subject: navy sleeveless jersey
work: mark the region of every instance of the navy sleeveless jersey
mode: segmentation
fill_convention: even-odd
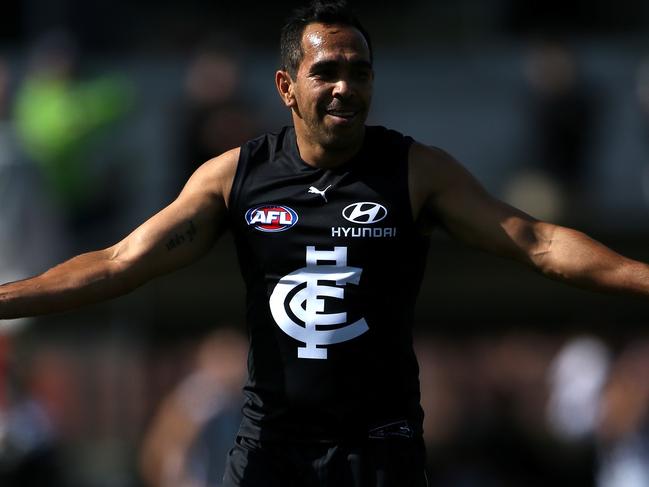
[[[413,311],[425,264],[428,241],[414,225],[408,188],[408,154],[412,139],[382,127],[367,127],[362,148],[349,162],[332,169],[313,168],[300,159],[294,128],[287,127],[277,134],[268,134],[243,144],[229,202],[229,216],[247,292],[247,321],[251,343],[248,362],[249,378],[244,390],[246,400],[240,434],[258,439],[335,440],[366,435],[370,429],[396,421],[407,420],[416,434],[422,425],[417,361],[412,346]]]

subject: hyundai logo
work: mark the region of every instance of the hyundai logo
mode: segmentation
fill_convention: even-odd
[[[361,224],[372,224],[383,220],[387,215],[387,209],[383,206],[377,203],[371,202],[358,202],[349,205],[343,209],[342,214],[345,219],[351,222]]]

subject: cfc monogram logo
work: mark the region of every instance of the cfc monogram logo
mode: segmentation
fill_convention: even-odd
[[[347,267],[347,247],[334,247],[334,250],[316,250],[314,246],[306,246],[306,267],[301,268],[281,278],[270,296],[270,309],[275,322],[286,334],[306,345],[297,349],[298,358],[327,359],[327,345],[344,342],[357,337],[366,332],[369,328],[364,318],[343,326],[335,326],[347,323],[347,312],[329,313],[325,311],[325,298],[344,299],[344,286],[349,283],[358,285],[362,272],[361,268]]]

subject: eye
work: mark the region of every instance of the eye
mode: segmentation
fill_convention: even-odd
[[[320,68],[313,73],[313,76],[317,79],[327,81],[334,79],[336,75],[336,73],[335,69],[331,68]]]
[[[365,82],[369,80],[371,77],[371,72],[368,70],[362,69],[364,70],[359,70],[355,72],[354,73],[354,77],[359,81]]]

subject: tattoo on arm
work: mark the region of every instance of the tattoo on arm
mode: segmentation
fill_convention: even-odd
[[[180,233],[176,233],[170,238],[166,244],[167,251],[170,251],[187,242],[192,242],[197,232],[197,230],[194,224],[193,220],[190,220],[187,228],[184,232]]]

